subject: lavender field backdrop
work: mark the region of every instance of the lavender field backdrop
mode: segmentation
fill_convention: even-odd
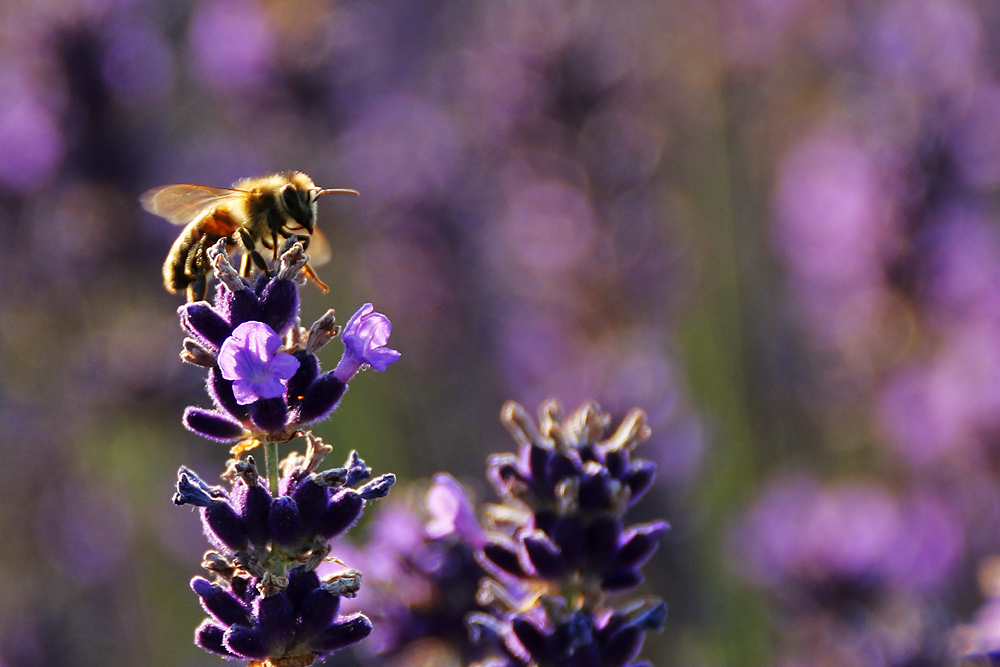
[[[1000,5],[989,0],[534,0],[7,0],[0,7],[0,448],[0,667],[129,665],[189,667],[226,664],[191,644],[203,612],[188,585],[205,547],[197,515],[170,502],[179,464],[220,471],[229,451],[183,430],[181,412],[204,399],[204,374],[179,362],[178,296],[164,292],[159,267],[179,229],[141,210],[137,199],[149,187],[170,183],[230,184],[239,178],[298,168],[322,187],[357,187],[361,197],[324,197],[318,219],[334,255],[318,272],[332,290],[302,287],[303,323],[336,306],[341,323],[368,301],[393,320],[392,346],[403,355],[387,374],[362,373],[333,417],[316,429],[340,460],[357,448],[372,468],[398,475],[391,497],[377,502],[334,553],[366,573],[365,588],[406,591],[391,559],[437,471],[448,471],[482,503],[496,500],[484,476],[487,455],[515,447],[497,415],[508,398],[533,410],[551,397],[571,411],[593,398],[619,422],[633,406],[645,409],[653,435],[636,452],[658,466],[655,485],[634,510],[635,520],[667,519],[672,526],[646,567],[642,593],[663,598],[669,609],[662,633],[649,633],[641,656],[656,666],[944,666],[1000,647]],[[379,657],[363,644],[323,664],[422,664],[403,653]]]

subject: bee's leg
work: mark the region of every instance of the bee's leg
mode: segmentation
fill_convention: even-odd
[[[244,264],[240,267],[245,277],[248,273],[249,265],[245,262],[248,256],[258,268],[269,278],[272,276],[266,262],[256,249],[256,245],[247,231],[241,227],[239,230],[240,239],[246,254],[244,257]]]
[[[186,292],[186,297],[188,302],[201,301],[206,299],[208,283],[206,275],[204,273],[187,285]]]
[[[278,243],[278,232],[282,227],[283,221],[279,218],[277,213],[274,208],[269,208],[267,214],[267,222],[271,235],[272,261],[277,261]]]
[[[328,292],[329,290],[328,286],[319,279],[317,275],[307,261],[302,269],[303,274],[309,279],[313,281],[323,292]]]

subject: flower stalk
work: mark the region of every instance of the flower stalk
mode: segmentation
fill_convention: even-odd
[[[174,504],[198,507],[211,549],[202,563],[211,578],[195,577],[190,583],[208,616],[195,632],[195,644],[224,658],[249,660],[257,667],[305,666],[368,637],[373,625],[363,613],[339,615],[341,597],[355,597],[361,585],[361,571],[346,567],[321,580],[315,568],[333,558],[329,541],[353,527],[369,502],[385,497],[396,480],[391,473],[375,477],[357,452],[351,452],[342,467],[318,470],[332,449],[312,434],[308,426],[328,417],[336,409],[350,382],[365,366],[384,371],[400,354],[387,346],[391,323],[368,303],[347,322],[344,355],[336,371],[323,373],[315,353],[338,333],[331,310],[307,332],[299,326],[298,282],[305,260],[302,245],[292,239],[281,251],[279,270],[247,280],[234,271],[221,242],[208,252],[219,284],[214,305],[203,301],[184,304],[177,312],[186,335],[181,359],[207,370],[206,387],[212,407],[187,407],[182,421],[189,430],[207,439],[230,444],[232,457],[223,476],[229,487],[209,485],[188,467],[179,469]],[[305,454],[292,453],[280,460],[279,445],[302,438],[306,444]],[[263,475],[250,451],[260,445],[263,450]]]

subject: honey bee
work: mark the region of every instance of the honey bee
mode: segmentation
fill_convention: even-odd
[[[171,247],[163,266],[164,287],[172,294],[185,289],[188,302],[205,299],[211,267],[206,251],[220,239],[225,239],[226,248],[242,251],[241,275],[249,276],[254,266],[270,276],[268,263],[257,249],[258,243],[271,251],[272,263],[282,242],[295,235],[310,252],[311,262],[321,264],[329,258],[328,246],[320,230],[316,229],[317,199],[324,194],[339,193],[359,195],[354,189],[324,189],[316,187],[311,178],[302,172],[290,171],[262,177],[242,179],[229,188],[189,184],[166,185],[148,190],[139,200],[146,210],[175,224],[186,226]],[[307,262],[302,272],[324,290],[328,290]]]

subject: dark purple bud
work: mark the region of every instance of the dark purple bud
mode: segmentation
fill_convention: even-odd
[[[371,633],[372,627],[371,621],[362,614],[358,613],[345,617],[328,627],[313,643],[315,650],[327,653],[341,649],[354,644],[365,638]]]
[[[207,485],[196,473],[185,466],[181,466],[178,470],[177,492],[173,499],[175,505],[189,504],[200,507],[205,507],[214,499],[225,499],[229,497],[223,487]]]
[[[261,314],[259,319],[270,326],[277,333],[283,336],[295,321],[299,306],[298,286],[292,281],[288,280],[275,279],[270,281],[264,288],[261,300]]]
[[[532,663],[546,664],[554,660],[552,647],[549,636],[544,633],[530,621],[522,618],[515,618],[510,625],[514,635],[529,655]]]
[[[232,653],[243,658],[260,660],[269,657],[270,653],[265,633],[260,628],[241,625],[233,625],[224,634],[224,646]]]
[[[244,427],[239,422],[220,412],[190,406],[184,410],[182,422],[187,429],[207,439],[226,443],[230,443],[247,437],[248,433]]]
[[[248,406],[249,418],[257,428],[268,433],[279,433],[284,431],[287,419],[287,406],[283,397],[276,398],[266,398],[258,400]]]
[[[318,484],[312,475],[307,475],[294,489],[292,496],[298,508],[302,523],[302,533],[307,536],[319,534],[326,510],[329,504],[329,488]]]
[[[291,570],[288,574],[288,585],[285,590],[285,592],[294,609],[301,615],[301,609],[304,601],[313,590],[320,587],[320,581],[318,576],[314,570],[308,570],[302,565]]]
[[[226,649],[223,643],[225,628],[215,624],[211,620],[206,618],[197,628],[195,634],[195,644],[205,650],[217,654],[228,657],[234,657],[232,653]]]
[[[365,502],[358,492],[353,489],[345,488],[336,493],[331,499],[330,503],[325,512],[321,526],[320,535],[326,539],[330,539],[351,527],[360,518]]]
[[[606,469],[602,467],[595,470],[591,469],[586,471],[580,482],[579,495],[579,502],[580,510],[584,512],[596,512],[608,508],[611,496],[610,483],[610,477]]]
[[[202,519],[208,536],[221,547],[225,547],[234,551],[245,549],[247,544],[247,534],[246,527],[241,518],[227,501],[212,497],[209,492],[214,488],[206,485],[192,473],[182,467],[177,484],[177,492],[173,498],[174,505],[191,505],[202,508]]]
[[[641,498],[649,489],[655,477],[656,465],[650,461],[637,461],[633,466],[632,470],[624,476],[623,481],[630,488],[631,494],[629,504],[633,504]]]
[[[202,605],[206,612],[226,626],[238,624],[249,625],[251,621],[249,613],[242,603],[235,599],[230,592],[215,584],[201,577],[194,577],[190,583],[191,588],[201,599]]]
[[[559,624],[553,634],[554,645],[558,654],[572,654],[578,658],[583,658],[582,662],[577,659],[573,664],[589,664],[600,665],[600,655],[596,652],[593,617],[587,613],[578,610],[567,621]]]
[[[246,525],[229,503],[224,501],[218,501],[203,509],[202,517],[205,530],[209,538],[216,538],[212,541],[218,546],[227,548],[233,551],[239,551],[247,549],[248,539]]]
[[[396,480],[396,476],[391,473],[381,475],[358,489],[359,493],[363,499],[368,500],[380,499],[385,497]]]
[[[548,463],[546,475],[550,485],[554,487],[561,481],[565,479],[577,477],[581,475],[581,467],[578,459],[559,453],[555,453],[551,458]]]
[[[540,509],[535,511],[534,526],[536,529],[546,533],[548,535],[552,535],[558,517],[554,511],[547,509]]]
[[[207,302],[190,302],[178,308],[181,326],[190,335],[200,342],[205,343],[211,348],[217,351],[225,339],[230,335],[232,328]]]
[[[624,667],[636,657],[642,647],[643,639],[643,633],[635,627],[626,627],[611,636],[604,648],[604,664],[610,667]]]
[[[641,567],[657,548],[659,539],[668,531],[670,525],[665,522],[660,521],[633,526],[625,531],[621,539],[623,544],[614,560],[609,566],[614,569],[637,568]]]
[[[247,527],[249,541],[256,546],[264,547],[270,538],[270,521],[271,495],[265,487],[258,483],[247,488],[243,505],[242,515]]]
[[[589,644],[576,649],[568,659],[563,663],[568,667],[607,667],[601,654],[601,649],[595,644]]]
[[[630,568],[626,568],[604,573],[601,580],[601,588],[606,591],[611,592],[619,592],[633,589],[643,582],[643,576],[639,571]]]
[[[618,554],[622,528],[620,519],[611,516],[603,515],[596,518],[586,530],[585,539],[585,552],[588,565],[594,569],[602,569]]]
[[[550,499],[554,497],[554,485],[549,484],[547,474],[549,461],[551,457],[551,452],[537,445],[532,444],[529,450],[528,469],[529,467],[532,488],[541,498]]]
[[[258,599],[257,608],[257,615],[260,628],[266,636],[271,655],[282,655],[295,636],[296,622],[295,613],[289,600],[284,592]]]
[[[560,555],[557,547],[542,532],[536,532],[523,538],[524,546],[529,560],[539,577],[550,579],[555,579],[563,575],[565,571],[565,564]]]
[[[371,474],[371,470],[360,456],[356,450],[352,450],[348,457],[344,467],[348,470],[348,474],[344,484],[347,486],[355,486],[359,483],[370,478]]]
[[[299,541],[302,535],[302,522],[298,508],[294,500],[286,495],[273,500],[270,510],[270,530],[272,539],[282,546],[287,546]]]
[[[307,642],[320,635],[333,621],[339,609],[340,598],[323,587],[319,587],[312,590],[306,597],[299,609],[299,615],[301,619],[298,629],[298,635],[301,640]]]
[[[517,553],[513,548],[509,548],[496,542],[491,542],[483,547],[482,553],[488,560],[491,563],[503,571],[518,577],[526,577],[527,574],[521,564]]]
[[[631,620],[630,625],[643,630],[649,630],[662,631],[667,612],[667,606],[664,602],[660,601]]]
[[[319,375],[320,367],[316,356],[300,350],[292,354],[299,362],[299,366],[295,374],[287,382],[287,394],[290,405],[298,405],[304,397],[308,389],[315,381]]]
[[[627,470],[630,464],[628,450],[626,449],[617,449],[605,452],[604,464],[613,478],[620,479]]]
[[[261,304],[258,296],[254,289],[244,289],[234,293],[229,301],[229,311],[230,323],[233,329],[245,322],[252,321],[260,321]]]
[[[583,562],[585,555],[585,531],[579,516],[575,515],[568,515],[560,518],[555,522],[551,536],[569,566],[576,567]]]
[[[347,385],[335,377],[332,372],[322,375],[313,382],[303,394],[301,402],[298,408],[296,421],[300,424],[308,424],[325,419],[335,408],[345,393]]]
[[[218,409],[231,415],[234,419],[242,421],[248,419],[248,406],[239,404],[235,397],[233,389],[233,382],[225,379],[222,375],[220,369],[216,366],[210,370],[206,382],[206,390]]]

